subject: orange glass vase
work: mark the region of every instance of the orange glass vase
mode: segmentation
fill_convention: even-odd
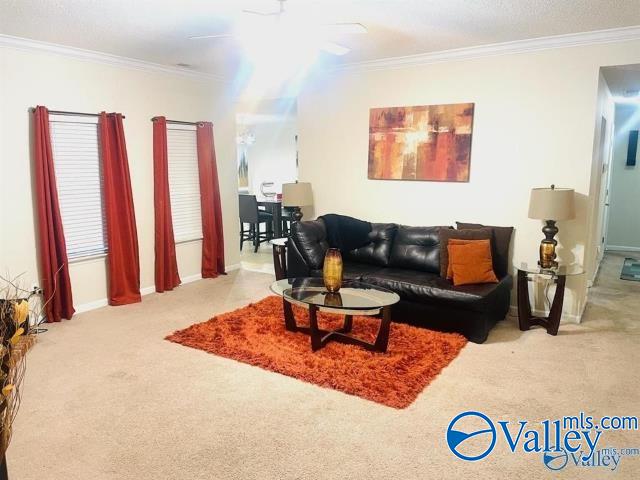
[[[332,293],[338,292],[342,284],[343,272],[343,264],[340,250],[335,248],[331,248],[327,250],[324,261],[323,272],[323,276],[324,284],[327,290]]]

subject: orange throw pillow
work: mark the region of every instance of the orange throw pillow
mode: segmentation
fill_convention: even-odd
[[[477,239],[449,239],[448,242],[448,246],[449,244],[458,245],[465,245],[471,242],[475,242],[479,240]],[[446,277],[449,281],[453,279],[453,273],[452,264],[449,260],[447,267],[447,273]]]
[[[493,270],[493,265],[491,251],[491,244],[489,240],[470,240],[463,244],[449,243],[448,247],[449,259],[449,265],[451,266],[453,277],[453,282],[455,286],[470,284],[489,283],[497,283],[498,280]]]

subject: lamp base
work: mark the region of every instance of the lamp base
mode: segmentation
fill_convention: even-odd
[[[301,221],[303,214],[300,207],[295,207],[295,209],[292,215],[294,221],[297,222]]]
[[[545,220],[546,223],[542,230],[545,236],[540,245],[539,252],[540,258],[538,263],[541,268],[546,268],[546,269],[558,267],[558,263],[556,260],[556,252],[557,240],[554,239],[559,230],[554,220]]]

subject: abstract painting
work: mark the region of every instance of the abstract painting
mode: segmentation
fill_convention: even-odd
[[[455,182],[469,182],[470,159],[474,109],[474,103],[462,103],[462,104],[377,108],[370,109],[369,138],[368,178],[388,180],[417,180]]]

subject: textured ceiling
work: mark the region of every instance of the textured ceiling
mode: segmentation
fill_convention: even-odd
[[[636,25],[640,25],[640,0],[338,0],[287,0],[287,11],[313,22],[360,22],[368,28],[369,34],[334,39],[352,48],[352,53],[331,61],[349,63],[546,36]],[[229,76],[236,73],[242,58],[241,51],[234,39],[188,40],[188,36],[227,33],[233,28],[242,8],[252,8],[264,11],[277,8],[277,3],[273,0],[0,0],[0,33],[118,55],[167,65],[188,64],[196,70]]]

